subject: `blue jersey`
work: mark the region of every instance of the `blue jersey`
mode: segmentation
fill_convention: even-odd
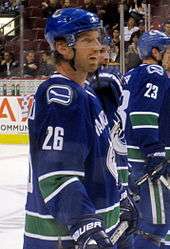
[[[96,214],[102,217],[106,228],[106,232],[111,232],[115,227],[119,219],[119,200],[120,196],[117,184],[117,170],[113,159],[114,155],[110,135],[107,117],[102,109],[99,101],[94,92],[88,86],[83,88],[82,86],[59,74],[54,74],[51,78],[40,85],[35,95],[34,103],[29,118],[30,154],[30,173],[26,209],[26,217],[24,249],[38,248],[45,249],[55,249],[60,240],[72,245],[73,241],[68,229],[69,226],[76,224],[85,216]]]
[[[169,112],[170,99],[169,95],[170,89],[170,82],[165,73],[162,67],[157,65],[150,65],[142,64],[136,68],[129,71],[125,76],[127,83],[124,90],[124,107],[126,108],[128,103],[128,107],[126,110],[127,119],[126,126],[126,137],[128,145],[128,153],[129,161],[134,161],[139,162],[144,159],[147,155],[156,152],[165,150],[165,146],[169,148],[170,142],[170,134],[166,131],[170,130],[170,110]]]
[[[170,107],[170,82],[161,66],[157,65],[151,65],[143,64],[129,71],[125,76],[127,83],[123,92],[124,98],[122,107],[122,115],[127,118],[126,123],[126,128],[125,132],[128,149],[128,160],[131,166],[131,171],[135,181],[145,174],[146,160],[147,155],[157,152],[166,152],[167,159],[170,159]],[[140,185],[140,201],[137,203],[141,219],[152,224],[163,224],[170,223],[170,209],[169,205],[170,195],[168,190],[161,181],[151,182],[149,179]]]

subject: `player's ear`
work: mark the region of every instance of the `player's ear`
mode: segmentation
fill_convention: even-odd
[[[66,59],[70,59],[70,58],[72,55],[72,49],[69,47],[68,47],[67,43],[63,40],[59,40],[61,41],[56,41],[55,44],[55,50],[62,55],[64,55],[62,56]]]

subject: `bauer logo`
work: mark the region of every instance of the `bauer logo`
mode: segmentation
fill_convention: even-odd
[[[54,86],[50,86],[47,91],[47,100],[49,104],[54,102],[57,103],[64,105],[69,105],[72,101],[73,94],[72,90],[69,86],[63,85],[52,85]]]
[[[77,241],[80,236],[88,231],[97,227],[101,227],[101,222],[97,221],[99,222],[91,222],[81,227],[77,230],[75,232],[73,235],[74,240]]]

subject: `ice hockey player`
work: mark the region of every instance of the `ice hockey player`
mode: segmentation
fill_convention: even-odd
[[[139,41],[139,51],[143,64],[131,70],[125,75],[126,83],[124,91],[124,98],[122,107],[122,111],[124,110],[124,116],[127,116],[126,128],[125,133],[128,146],[128,160],[131,165],[132,169],[129,179],[129,186],[134,193],[139,196],[139,200],[137,206],[139,213],[138,231],[134,241],[134,249],[140,249],[147,248],[152,249],[156,249],[160,248],[160,244],[161,238],[164,238],[170,221],[170,192],[167,187],[167,171],[169,166],[167,160],[169,156],[170,136],[169,129],[170,131],[170,83],[161,65],[163,54],[168,44],[170,44],[170,39],[164,33],[154,30],[143,33]],[[140,178],[145,175],[143,182]]]
[[[121,104],[122,98],[122,86],[124,83],[124,78],[122,74],[109,63],[109,56],[110,50],[111,40],[109,36],[103,33],[101,41],[102,48],[99,62],[99,66],[92,78],[91,76],[90,83],[91,87],[93,88],[99,98],[101,102],[106,115],[107,115],[108,120],[111,131],[111,137],[113,145],[115,152],[115,162],[117,166],[118,174],[118,180],[121,190],[121,218],[129,222],[129,227],[123,235],[118,242],[118,249],[128,248],[133,249],[132,240],[132,236],[130,236],[135,227],[137,220],[137,211],[133,204],[132,200],[129,197],[127,189],[128,181],[128,169],[127,152],[127,148],[123,128],[123,123],[121,117],[121,109],[119,110]]]
[[[48,19],[45,32],[46,38],[54,52],[58,74],[53,75],[39,86],[29,118],[30,160],[30,171],[26,209],[26,214],[24,244],[24,249],[71,249],[75,248],[84,249],[92,248],[107,249],[116,249],[116,245],[112,244],[110,237],[119,221],[119,205],[120,195],[117,183],[118,179],[116,166],[114,158],[108,121],[99,100],[92,89],[85,86],[87,74],[97,69],[101,46],[99,40],[100,21],[96,15],[78,8],[59,9]]]
[[[166,71],[166,73],[169,79],[170,77],[170,47],[168,46],[165,53],[164,52],[163,61],[163,66]],[[170,226],[169,224],[169,229],[167,234],[166,235],[165,239],[162,240],[162,244],[161,249],[170,249]],[[170,186],[170,175],[169,173],[169,177],[168,182]]]

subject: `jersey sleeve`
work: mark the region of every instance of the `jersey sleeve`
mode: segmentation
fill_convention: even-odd
[[[70,225],[74,224],[85,215],[93,214],[95,211],[94,207],[89,198],[83,183],[83,178],[85,174],[84,162],[88,155],[91,147],[91,140],[93,136],[91,130],[91,126],[88,115],[88,106],[86,98],[82,92],[67,86],[56,85],[52,87],[49,87],[43,97],[41,95],[36,99],[37,107],[42,116],[44,114],[44,121],[40,124],[37,116],[37,127],[39,131],[35,142],[39,148],[38,157],[36,158],[38,167],[37,170],[39,186],[42,197],[51,215],[57,219],[62,223],[66,225]],[[36,116],[36,105],[35,107],[35,118]]]
[[[129,105],[129,116],[133,132],[133,136],[145,156],[151,153],[158,151],[164,151],[164,145],[160,141],[160,133],[159,126],[160,112],[161,108],[167,88],[166,83],[166,78],[163,76],[161,76],[157,73],[151,74],[147,73],[145,81],[144,79],[144,84],[138,85],[138,82],[136,82],[136,89],[132,90]],[[134,87],[135,89],[135,84]]]

